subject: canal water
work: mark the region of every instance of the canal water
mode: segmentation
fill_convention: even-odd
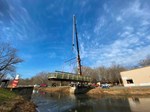
[[[83,94],[78,95],[68,94],[70,95],[62,94],[53,94],[42,92],[34,91],[34,93],[32,97],[32,101],[38,106],[37,110],[40,112],[150,112],[150,97],[132,97],[114,96],[104,96],[94,95],[90,96]]]

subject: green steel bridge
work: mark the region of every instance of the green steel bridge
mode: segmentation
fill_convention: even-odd
[[[49,73],[48,76],[48,80],[62,81],[67,81],[80,82],[91,82],[92,78],[91,80],[91,77],[87,76],[82,76],[75,74],[64,72],[57,72],[55,73]]]

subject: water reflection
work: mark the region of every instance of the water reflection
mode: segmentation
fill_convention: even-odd
[[[150,98],[142,98],[134,97],[130,98],[126,97],[121,97],[95,96],[80,95],[76,95],[76,96],[72,94],[67,95],[63,94],[54,94],[39,92],[35,92],[32,97],[33,100],[36,104],[37,105],[40,112],[131,112],[135,111],[142,112],[149,112],[150,110],[148,104],[150,104]],[[140,106],[140,110],[139,108]]]
[[[78,97],[77,95],[77,98],[79,101],[75,107],[73,108],[72,108],[71,112],[76,112],[74,111],[81,112],[101,112],[99,111],[106,112],[131,112],[128,101],[128,99],[126,98],[120,97],[122,98],[112,97],[114,98],[110,97],[98,97],[94,98],[90,97],[87,98],[87,96],[82,96]]]
[[[138,97],[132,97],[132,101],[135,103],[140,103],[140,101]]]
[[[136,98],[128,98],[128,99],[130,106],[131,110],[134,112],[150,112],[150,105],[149,107],[150,103],[150,98],[141,97],[143,98],[134,97]]]

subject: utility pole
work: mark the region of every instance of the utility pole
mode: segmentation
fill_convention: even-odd
[[[79,45],[77,31],[76,22],[76,18],[74,14],[73,17],[73,40],[74,38],[74,32],[76,36],[76,40],[77,52],[77,61],[78,67],[77,65],[78,69],[78,73],[81,77],[82,75],[81,66],[81,62],[79,49]],[[73,45],[74,47],[74,43],[73,41]]]

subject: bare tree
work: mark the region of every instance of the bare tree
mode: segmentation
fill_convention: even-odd
[[[99,81],[106,80],[108,77],[108,73],[106,72],[108,72],[106,68],[103,66],[101,66],[95,69],[97,76],[98,74],[99,80]]]
[[[146,58],[146,59],[140,61],[139,64],[139,65],[143,67],[148,66],[150,66],[150,56],[149,54]]]
[[[82,66],[82,72],[84,76],[90,76],[92,78],[92,82],[96,82],[100,80],[99,79],[98,75],[95,70],[96,69],[93,69],[89,67]]]
[[[91,77],[92,79],[96,81],[106,82],[110,82],[112,83],[116,82],[121,83],[121,79],[120,72],[126,70],[126,68],[122,66],[114,64],[113,65],[108,68],[107,68],[103,66],[98,67],[94,69],[93,69],[89,67],[82,67],[83,76],[84,75],[92,76]]]
[[[41,72],[37,74],[33,77],[32,77],[31,81],[32,79],[33,84],[37,84],[46,83],[50,82],[48,80],[48,72]]]
[[[18,63],[22,62],[24,60],[21,59],[16,55],[17,51],[16,49],[10,46],[10,44],[5,43],[1,43],[0,41],[0,79],[6,76],[6,74],[10,73],[8,74],[10,74],[14,72],[15,72],[15,65]]]
[[[112,64],[112,66],[108,68],[109,74],[109,76],[112,76],[110,78],[112,82],[118,82],[120,85],[122,83],[120,73],[121,72],[126,70],[126,68],[122,66],[114,64],[113,66]]]

